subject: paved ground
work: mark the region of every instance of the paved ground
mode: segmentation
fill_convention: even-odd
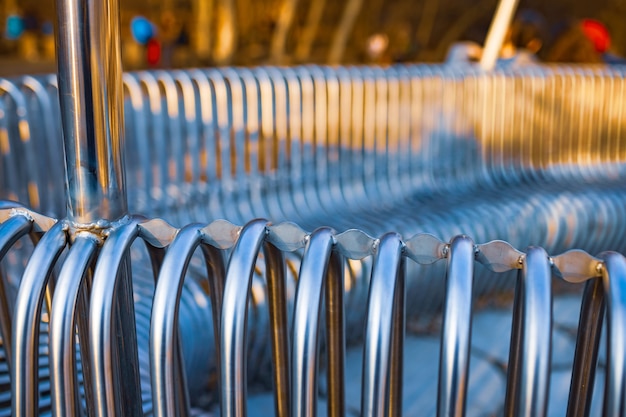
[[[471,417],[494,416],[502,415],[506,383],[506,364],[508,359],[512,309],[509,305],[484,308],[474,314],[467,415]],[[436,401],[439,353],[439,340],[436,333],[419,332],[419,334],[407,333],[405,345],[404,386],[404,416],[436,416]],[[569,390],[576,332],[580,306],[580,295],[568,294],[556,297],[553,307],[554,319],[551,390],[548,417],[564,417]],[[360,408],[361,375],[362,353],[359,347],[348,349],[346,361],[346,376],[347,416],[358,416]],[[274,416],[273,398],[271,393],[250,394],[248,405],[249,414],[257,417]],[[591,415],[601,415],[604,353],[601,352]],[[318,415],[325,416],[325,377],[321,375]]]

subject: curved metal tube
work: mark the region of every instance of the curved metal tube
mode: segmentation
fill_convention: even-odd
[[[319,325],[324,285],[327,280],[329,262],[334,242],[331,229],[321,228],[312,233],[306,246],[300,270],[294,307],[291,377],[292,381],[291,389],[293,405],[291,417],[316,417],[318,363]]]
[[[129,265],[129,254],[130,246],[138,235],[138,227],[139,219],[133,218],[127,223],[112,231],[102,247],[95,267],[89,311],[89,363],[93,370],[92,387],[85,387],[92,390],[95,406],[91,412],[97,417],[135,415],[141,415],[141,397],[138,367],[133,365],[138,363],[138,357],[135,324],[135,314],[132,302],[132,286]]]
[[[591,280],[586,283],[581,306],[574,359],[572,367],[572,381],[570,388],[566,417],[586,417],[590,415],[597,363],[605,306],[605,297],[602,279],[597,278]]]
[[[552,310],[551,281],[551,271],[548,256],[543,248],[529,247],[523,262],[522,269],[519,273],[515,294],[515,300],[510,349],[505,408],[505,415],[532,417],[541,417],[546,415],[548,406],[551,352]]]
[[[220,331],[221,332],[219,346],[221,353],[220,379],[221,383],[220,402],[221,415],[225,417],[243,417],[247,416],[246,403],[246,335],[248,302],[256,258],[266,237],[266,222],[262,220],[254,220],[246,225],[242,230],[239,238],[231,254],[228,266],[224,292]]]
[[[13,338],[15,348],[13,352],[13,361],[14,367],[11,368],[12,392],[12,415],[16,417],[36,417],[39,413],[38,403],[39,399],[39,339],[41,314],[46,290],[54,265],[67,243],[66,226],[65,222],[58,222],[43,236],[33,253],[22,278],[16,300],[16,306],[14,319]]]
[[[390,371],[392,367],[391,359],[394,347],[392,341],[394,327],[394,320],[397,316],[397,310],[401,310],[404,306],[395,305],[398,289],[403,290],[403,271],[402,252],[403,246],[400,236],[395,233],[389,233],[381,237],[374,260],[368,298],[363,370],[363,377],[361,415],[381,417],[387,415],[385,396],[392,383],[401,383]],[[398,357],[397,364],[402,369],[402,358]],[[401,394],[397,400],[401,401]],[[401,411],[401,406],[396,411]]]
[[[149,204],[143,206],[183,225],[196,215],[246,221],[247,214],[295,215],[308,230],[324,223],[341,230],[348,226],[364,228],[372,235],[394,228],[406,235],[423,230],[445,238],[461,233],[472,234],[477,241],[486,241],[496,236],[514,239],[514,246],[522,246],[531,241],[543,244],[550,253],[580,245],[593,254],[610,246],[623,247],[625,194],[622,185],[624,153],[619,149],[624,127],[613,120],[624,120],[626,106],[621,95],[602,104],[604,113],[577,120],[587,109],[579,102],[569,109],[558,100],[560,90],[597,104],[607,97],[606,90],[624,92],[623,71],[542,68],[487,74],[438,66],[408,66],[390,69],[301,67],[296,69],[214,70],[159,74],[158,80],[150,73],[131,74],[126,78],[143,80],[129,88],[138,115],[153,118],[134,147],[152,152],[143,159],[150,192]],[[407,289],[429,303],[414,303],[410,315],[437,307],[442,285],[424,281],[426,269],[419,269]],[[526,120],[527,110],[509,126],[506,122],[521,106],[509,96],[532,90],[531,101],[545,103],[546,126]],[[366,276],[360,274],[345,296],[353,323],[364,321]],[[171,113],[169,125],[163,121],[165,97],[179,118],[193,114],[189,106],[199,106],[203,124],[183,124]],[[510,280],[487,280],[483,274],[475,279],[476,293],[504,289]],[[180,179],[189,158],[206,173],[197,177]],[[23,107],[27,113],[15,118],[27,124],[39,119],[39,106]],[[194,155],[196,137],[183,135],[195,126],[202,130],[201,156]],[[257,356],[268,355],[265,337],[251,349]],[[250,139],[242,129],[260,126],[262,139]],[[282,350],[286,336],[274,340],[273,355]],[[597,136],[612,142],[596,148],[590,139]],[[280,287],[270,305],[282,309]],[[521,338],[523,320],[518,318],[514,337]],[[168,138],[164,133],[168,126],[179,126],[170,132],[184,136]],[[271,325],[279,329],[283,320],[279,311]],[[288,409],[288,395],[281,396],[279,409]],[[0,128],[17,126],[13,120],[2,119]],[[282,262],[272,258],[268,245],[265,260],[277,265]],[[13,111],[13,97],[6,97],[6,111]],[[180,187],[186,194],[181,205],[175,188]],[[277,375],[287,369],[281,365],[273,377],[287,381],[287,377]],[[265,316],[267,304],[259,303],[258,314]],[[248,168],[241,162],[249,155],[253,160]],[[518,290],[518,305],[523,305],[523,290]],[[151,111],[142,105],[149,96]],[[30,147],[19,147],[18,156]],[[506,186],[506,197],[497,195]],[[516,136],[531,138],[520,143]],[[179,169],[171,177],[169,167]],[[31,128],[33,147],[37,138]],[[219,302],[211,306],[221,312]],[[425,208],[416,213],[417,203]],[[213,327],[220,334],[229,331]],[[14,184],[27,184],[17,178]],[[19,145],[19,137],[10,141]],[[199,204],[190,203],[199,196]]]
[[[620,253],[608,252],[601,255],[604,261],[604,267],[602,273],[607,310],[607,361],[603,416],[609,416],[613,417],[622,416],[626,413],[626,361],[624,353],[626,349],[626,310],[626,260]]]
[[[79,333],[82,356],[87,358],[88,333],[77,318],[77,312],[83,308],[79,304],[86,301],[89,283],[85,282],[98,250],[98,241],[93,235],[86,233],[77,235],[61,270],[56,286],[50,316],[50,323],[49,327],[51,379],[52,413],[54,417],[63,417],[71,415],[81,415],[81,408],[77,377],[76,362],[76,341],[75,334],[77,321],[79,321]],[[83,374],[85,383],[89,387],[90,379],[88,363],[83,363]],[[88,388],[85,392],[88,399],[86,406],[92,408],[91,394]],[[84,300],[79,300],[82,293]]]
[[[3,340],[3,345],[6,353],[7,363],[10,371],[12,368],[12,336],[13,300],[9,300],[7,278],[0,269],[0,330]],[[22,237],[31,232],[32,226],[32,222],[27,216],[17,215],[12,217],[0,225],[0,261],[3,259],[11,247]]]
[[[327,374],[328,398],[328,409],[327,416],[332,417],[345,417],[345,347],[346,343],[344,293],[344,264],[343,257],[334,251],[330,257],[328,276],[325,287],[326,319],[326,337],[328,357]]]
[[[189,415],[189,401],[181,353],[180,340],[178,336],[178,314],[184,279],[188,265],[195,250],[203,241],[203,236],[200,230],[202,226],[198,224],[192,224],[182,228],[168,249],[162,264],[155,290],[150,330],[150,358],[152,395],[154,414],[161,417],[176,415]],[[224,270],[220,254],[207,248],[202,250],[205,255],[209,279],[212,290],[218,289],[223,279],[222,275]],[[214,315],[219,304],[219,293],[212,293],[214,330],[219,329],[219,315]],[[171,384],[175,379],[178,384]],[[220,355],[218,348],[218,361]]]
[[[39,184],[35,184],[39,189],[39,191],[42,196],[41,200],[46,200],[44,205],[44,201],[40,201],[40,207],[34,202],[32,195],[30,201],[32,208],[39,210],[45,210],[45,213],[50,215],[55,214],[58,216],[63,212],[65,204],[64,196],[60,193],[55,192],[56,181],[64,176],[64,167],[62,162],[62,158],[55,158],[58,154],[58,150],[61,144],[60,138],[57,134],[57,122],[54,117],[52,101],[42,81],[34,77],[26,76],[21,79],[24,87],[31,90],[36,97],[41,108],[42,124],[39,128],[43,131],[44,140],[41,144],[36,142],[34,146],[38,148],[40,144],[51,160],[46,166],[43,174],[38,175]],[[27,153],[37,154],[38,152],[31,150],[27,150]],[[29,165],[29,170],[36,168]],[[31,160],[36,165],[36,159]],[[28,189],[33,189],[30,185]]]
[[[285,276],[285,265],[282,252],[270,243],[266,242],[264,246],[264,251],[266,263],[266,281],[268,300],[272,355],[272,362],[274,369],[273,377],[275,392],[276,416],[281,417],[288,417],[290,410],[290,392],[292,384],[290,382],[290,370],[289,329],[287,315],[287,300]]]
[[[472,295],[474,260],[474,243],[468,236],[457,236],[451,241],[447,263],[446,291],[440,349],[438,401],[438,416],[464,416],[465,412],[468,381],[471,338]]]

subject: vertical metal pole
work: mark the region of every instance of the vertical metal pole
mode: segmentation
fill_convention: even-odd
[[[480,62],[480,66],[485,70],[489,71],[493,69],[495,65],[517,6],[519,0],[500,0],[488,33]]]
[[[126,214],[127,208],[122,152],[123,142],[123,107],[119,20],[119,5],[117,0],[57,0],[57,52],[59,92],[66,164],[66,176],[68,196],[68,216],[71,221],[83,225],[97,223],[104,226],[111,221],[116,220]]]
[[[68,218],[79,230],[86,230],[96,234],[127,214],[127,201],[122,150],[124,142],[123,117],[123,92],[121,62],[119,2],[115,0],[57,0],[57,56],[59,93],[65,153]],[[124,370],[121,391],[125,397],[119,412],[123,415],[135,415],[141,400],[136,352],[135,320],[132,293],[130,258],[127,253],[118,270],[120,283],[117,287],[113,315],[116,319],[113,331],[124,342],[113,355],[115,362],[113,366]],[[87,315],[87,311],[80,311],[77,315],[78,326],[82,331],[79,335],[83,341],[87,341],[86,327],[81,327],[81,322]],[[89,370],[88,352],[82,352],[83,370]],[[86,390],[91,390],[91,381],[85,380]],[[87,408],[94,409],[93,404],[87,404]],[[91,286],[86,282],[85,291]]]

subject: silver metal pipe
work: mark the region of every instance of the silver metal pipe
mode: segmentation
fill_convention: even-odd
[[[546,416],[549,394],[549,382],[551,353],[552,312],[551,271],[548,256],[544,249],[537,247],[529,247],[525,256],[516,287],[510,350],[505,408],[505,415],[525,416]]]
[[[178,319],[185,274],[192,257],[198,246],[202,250],[207,270],[208,284],[212,307],[212,317],[215,340],[218,340],[221,301],[225,271],[222,256],[215,248],[203,243],[205,237],[201,231],[201,224],[191,224],[181,229],[169,247],[161,266],[154,294],[150,332],[150,363],[154,414],[158,416],[180,415],[188,415],[189,403],[186,378],[180,353],[180,341]],[[217,348],[216,363],[220,361],[220,352]],[[171,384],[172,380],[177,380],[178,384]]]
[[[252,280],[256,259],[266,236],[266,222],[262,220],[254,220],[246,225],[242,230],[229,260],[223,298],[219,346],[221,352],[220,387],[220,407],[222,416],[244,417],[247,415],[246,396],[247,381],[246,376],[246,334],[248,305]]]
[[[293,402],[291,417],[316,417],[317,397],[317,380],[319,355],[317,354],[319,341],[319,324],[321,313],[322,298],[324,286],[328,285],[327,280],[328,266],[333,246],[333,236],[331,230],[327,228],[321,228],[312,233],[307,243],[300,271],[294,307],[291,377],[291,398]]]
[[[381,238],[375,256],[368,298],[364,355],[363,362],[363,374],[361,406],[361,415],[382,417],[387,415],[387,407],[391,407],[385,399],[391,384],[402,384],[397,379],[397,375],[393,375],[389,370],[396,367],[391,364],[393,348],[394,311],[398,307],[394,305],[399,278],[402,274],[402,242],[400,236],[395,233],[388,233]],[[401,368],[403,363],[400,356],[397,365]],[[395,411],[400,413],[401,407]]]
[[[605,263],[602,273],[604,289],[606,296],[607,318],[607,361],[603,416],[623,416],[626,412],[626,363],[624,356],[626,349],[626,335],[623,331],[626,327],[626,258],[620,254],[613,252],[608,252],[601,255]]]
[[[91,387],[84,387],[92,390],[95,406],[91,413],[97,417],[108,417],[141,414],[141,393],[138,367],[133,365],[139,362],[135,336],[118,340],[119,335],[135,334],[135,314],[132,301],[125,306],[117,306],[124,294],[132,294],[132,287],[128,289],[129,283],[123,281],[130,279],[130,274],[123,270],[127,267],[130,246],[139,234],[138,224],[141,219],[134,219],[112,231],[105,242],[100,253],[95,267],[89,313],[89,363],[93,370],[93,383]]]
[[[185,273],[194,251],[202,241],[199,224],[190,224],[180,231],[168,249],[162,264],[154,295],[150,331],[150,361],[154,412],[156,416],[163,417],[170,415],[189,415],[190,404],[187,392],[187,384],[179,348],[180,344],[177,319],[180,299]],[[178,384],[171,384],[175,379]]]
[[[85,306],[83,302],[88,289],[84,282],[90,274],[90,270],[97,255],[98,241],[92,234],[84,233],[77,236],[62,267],[55,290],[50,317],[50,351],[52,410],[54,417],[59,417],[72,415],[79,416],[82,408],[79,391],[76,358],[76,325],[78,324],[82,357],[88,357],[88,340],[87,333],[77,318],[79,310],[83,314]],[[89,378],[85,373],[90,368],[83,363],[83,378],[89,383]],[[93,410],[93,405],[88,400],[87,407]],[[86,396],[91,397],[89,390],[85,390]]]
[[[438,416],[464,416],[465,412],[468,381],[471,333],[473,271],[474,267],[474,243],[468,236],[458,236],[452,240],[449,251],[446,284],[446,293],[440,349],[440,360],[438,402]]]
[[[67,244],[66,223],[59,222],[44,235],[35,249],[22,278],[16,300],[13,334],[15,349],[13,353],[13,362],[14,366],[11,370],[12,388],[12,415],[16,417],[35,417],[39,415],[39,346],[40,322],[46,290],[56,261]]]
[[[567,417],[586,417],[590,415],[600,341],[605,310],[605,297],[602,278],[591,279],[586,283],[581,306],[575,352],[572,370],[572,378],[567,409]]]
[[[7,364],[10,370],[12,367],[12,323],[13,313],[12,309],[13,301],[9,296],[9,286],[6,275],[0,270],[0,333],[2,337],[7,359]],[[0,225],[0,262],[3,259],[11,247],[23,236],[32,231],[32,222],[27,216],[16,215]]]
[[[68,201],[68,216],[71,221],[81,224],[106,223],[117,219],[127,213],[127,205],[122,151],[124,140],[121,59],[118,0],[58,0],[57,5],[57,53],[59,96],[64,139]]]

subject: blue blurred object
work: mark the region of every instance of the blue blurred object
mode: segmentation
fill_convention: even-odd
[[[155,33],[155,29],[153,24],[146,18],[142,16],[135,16],[131,21],[131,32],[133,37],[135,41],[143,45],[145,45],[150,39],[154,37]]]
[[[54,27],[52,22],[50,21],[45,21],[42,25],[41,30],[44,35],[54,35]]]
[[[8,39],[15,40],[21,36],[24,31],[24,22],[21,16],[17,15],[10,15],[7,19],[6,31],[6,35]]]

